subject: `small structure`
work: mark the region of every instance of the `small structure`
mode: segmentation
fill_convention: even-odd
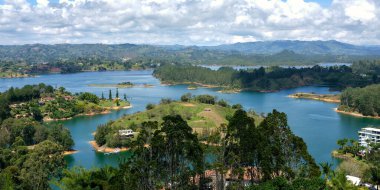
[[[358,132],[359,134],[359,144],[366,147],[370,144],[368,143],[380,143],[380,128],[368,127],[364,128],[363,128]]]
[[[346,179],[356,186],[357,186],[361,185],[361,179],[357,177],[348,175],[346,175]]]
[[[133,137],[134,135],[134,134],[133,130],[129,129],[125,129],[127,130],[119,130],[119,136],[121,137],[130,138],[128,137]]]

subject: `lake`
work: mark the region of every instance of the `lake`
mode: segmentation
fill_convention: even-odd
[[[110,88],[96,87],[89,87],[88,84],[114,84],[122,82],[131,82],[135,84],[151,84],[155,86],[151,88],[136,87],[134,88],[118,89],[121,95],[125,93],[134,107],[130,109],[114,111],[107,115],[85,116],[75,117],[74,119],[60,122],[70,129],[73,138],[75,142],[74,148],[80,152],[65,157],[70,166],[82,166],[88,168],[110,165],[116,166],[121,159],[125,159],[130,155],[126,152],[118,154],[105,155],[94,151],[88,142],[94,138],[91,133],[96,130],[97,126],[118,118],[126,114],[131,114],[138,111],[144,111],[147,103],[158,103],[161,98],[166,98],[179,99],[182,94],[189,92],[193,94],[211,94],[227,101],[232,104],[239,103],[243,105],[245,109],[253,109],[258,113],[265,113],[270,112],[274,109],[284,112],[288,115],[288,122],[290,127],[295,134],[303,138],[308,146],[308,150],[318,163],[324,161],[336,163],[330,154],[332,150],[337,148],[336,141],[342,138],[352,138],[357,139],[357,133],[360,128],[365,127],[369,125],[380,126],[380,120],[365,118],[358,118],[337,113],[333,110],[337,105],[332,103],[328,103],[309,100],[305,100],[288,98],[287,95],[298,92],[313,92],[323,94],[331,93],[327,87],[305,87],[280,91],[272,93],[244,92],[236,94],[224,94],[218,93],[216,89],[199,88],[196,90],[188,90],[186,85],[168,86],[160,85],[159,81],[151,75],[152,71],[147,70],[145,71],[125,71],[103,72],[87,72],[71,74],[52,74],[29,78],[0,79],[0,91],[4,91],[11,87],[21,87],[27,84],[33,84],[44,83],[59,87],[64,86],[69,92],[91,92],[100,96],[103,91],[106,97]]]

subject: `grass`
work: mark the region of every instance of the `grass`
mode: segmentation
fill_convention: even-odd
[[[232,116],[236,110],[229,107],[224,107],[217,105],[204,104],[195,102],[188,103],[178,102],[171,102],[173,103],[156,105],[153,109],[140,112],[130,115],[125,116],[115,121],[112,126],[119,129],[128,128],[132,125],[140,126],[141,123],[145,121],[156,121],[160,123],[162,122],[162,117],[167,116],[165,115],[179,114],[196,132],[200,134],[204,132],[209,132],[214,130],[218,127],[223,123],[227,123],[226,117],[227,118]],[[258,116],[253,115],[257,123],[261,122],[262,118]]]
[[[115,107],[117,106],[116,101],[105,99],[107,100],[100,100],[99,105],[101,107],[106,108]],[[131,104],[127,101],[119,101],[119,107],[123,107],[128,106]]]
[[[327,94],[325,95],[321,94],[307,93],[297,93],[289,96],[290,97],[294,98],[307,99],[322,101],[328,102],[339,103],[340,101],[340,95]]]

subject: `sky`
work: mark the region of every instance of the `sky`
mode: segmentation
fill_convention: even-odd
[[[337,40],[343,42],[360,45],[380,45],[380,0],[0,0],[0,44],[4,45],[15,44],[28,44],[39,43],[48,44],[71,43],[96,43],[117,44],[124,43],[169,45],[173,44],[188,45],[213,45],[245,42],[283,40]]]

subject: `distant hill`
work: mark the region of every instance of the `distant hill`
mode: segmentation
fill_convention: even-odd
[[[118,44],[113,45],[101,44],[65,44],[49,45],[41,44],[19,45],[0,45],[0,61],[23,62],[28,64],[43,63],[48,63],[52,64],[64,60],[69,60],[78,63],[78,59],[103,60],[115,61],[132,60],[135,62],[158,63],[176,63],[199,64],[240,65],[289,65],[312,64],[323,62],[350,62],[361,59],[371,59],[380,58],[380,46],[359,46],[343,43],[336,41],[266,41],[264,42],[251,42],[245,43],[227,44],[215,46],[193,46],[171,45],[152,45]]]
[[[284,50],[289,50],[299,54],[321,54],[344,55],[380,55],[380,46],[358,46],[350,44],[340,42],[332,40],[330,41],[292,41],[286,40],[284,41],[266,41],[254,42],[240,43],[220,45],[216,46],[204,47],[203,48],[212,50],[229,51],[236,51],[249,54],[272,54],[280,52]]]

